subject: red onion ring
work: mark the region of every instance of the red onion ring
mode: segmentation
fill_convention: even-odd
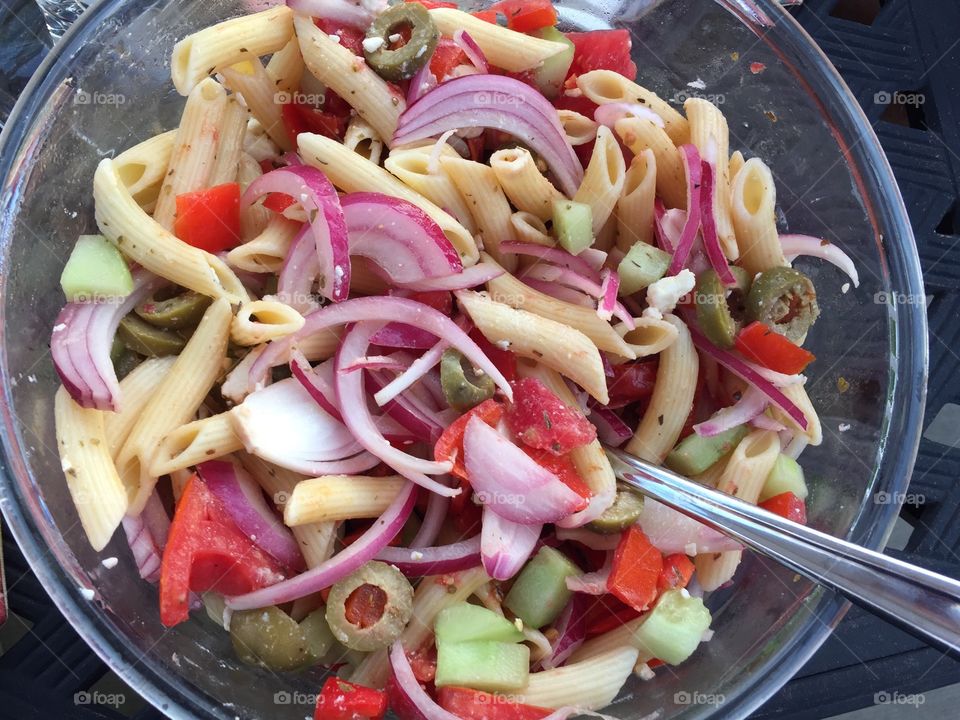
[[[416,548],[386,547],[377,554],[376,559],[396,566],[407,577],[418,577],[451,573],[479,566],[481,562],[481,539],[479,535],[467,540],[445,546]]]
[[[727,286],[732,286],[736,284],[736,279],[733,275],[723,251],[716,228],[715,211],[716,196],[715,185],[715,170],[713,164],[705,160],[701,160],[701,196],[700,200],[702,209],[701,222],[703,245],[711,267],[716,271],[722,283]]]
[[[694,425],[693,428],[697,435],[704,437],[711,437],[753,420],[763,413],[769,403],[768,399],[754,386],[748,386],[744,391],[741,397],[734,405],[723,408],[706,421]]]
[[[695,146],[691,144],[685,144],[680,147],[687,183],[687,204],[686,219],[679,239],[676,245],[671,263],[667,271],[667,275],[676,275],[684,268],[697,235],[701,222],[701,211],[700,202],[701,194],[702,171],[700,155]]]
[[[855,287],[859,287],[859,276],[855,265],[851,258],[836,245],[826,240],[812,236],[793,234],[782,234],[780,240],[783,254],[787,259],[801,255],[815,257],[822,259],[834,265],[848,276]]]
[[[599,282],[600,278],[598,270],[594,269],[587,261],[560,248],[542,246],[531,243],[513,242],[505,242],[500,245],[500,252],[507,254],[518,254],[532,256],[567,269],[593,282]]]
[[[453,33],[453,41],[464,53],[477,70],[481,73],[489,73],[489,63],[483,51],[473,38],[464,30],[459,29]]]
[[[534,551],[543,525],[527,525],[513,522],[502,517],[492,510],[488,505],[483,508],[481,536],[481,557],[484,568],[488,575],[497,580],[507,580],[515,575]]]

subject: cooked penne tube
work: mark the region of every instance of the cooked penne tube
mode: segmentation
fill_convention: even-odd
[[[544,222],[534,214],[521,211],[512,214],[510,218],[510,224],[518,241],[550,247],[556,246],[555,240],[550,235]]]
[[[646,149],[652,150],[656,164],[656,192],[668,208],[686,209],[686,176],[681,153],[663,130],[646,118],[629,117],[618,120],[615,124],[617,134],[634,155],[639,155]]]
[[[168,230],[172,230],[176,212],[176,195],[208,187],[217,155],[218,141],[227,101],[225,89],[213,79],[208,78],[197,85],[189,95],[181,117],[168,168],[161,187],[153,214],[153,219]]]
[[[607,223],[622,193],[626,169],[622,151],[612,131],[608,127],[602,126],[597,131],[596,142],[582,182],[572,200],[590,205],[592,212],[592,224],[594,236],[599,236]]]
[[[113,160],[119,178],[135,202],[148,213],[153,211],[163,181],[167,173],[175,142],[177,130],[170,131],[154,136],[124,151]]]
[[[284,522],[290,527],[313,523],[378,517],[386,510],[403,488],[407,481],[400,476],[386,477],[331,475],[304,480],[296,485],[284,508]]]
[[[228,88],[242,97],[249,111],[269,137],[281,150],[288,151],[293,149],[293,143],[289,136],[281,114],[282,102],[285,93],[277,88],[275,82],[267,72],[258,58],[253,58],[222,69],[221,73]]]
[[[438,224],[460,255],[465,266],[474,265],[478,258],[478,249],[472,234],[448,213],[418,193],[414,191],[384,169],[358,155],[334,140],[315,134],[304,133],[299,136],[299,148],[305,162],[325,172],[332,183],[345,192],[379,192],[406,200],[421,208]]]
[[[245,242],[257,237],[265,230],[268,224],[277,215],[263,206],[262,200],[241,209],[240,217],[241,221],[241,237]],[[252,156],[245,152],[241,156],[238,171],[238,181],[242,192],[246,190],[248,185],[263,174],[260,165]]]
[[[753,430],[734,449],[717,484],[717,489],[752,504],[756,504],[764,484],[780,453],[780,443],[776,432],[765,430]],[[700,553],[695,558],[697,577],[703,590],[708,591],[716,589],[732,578],[742,557],[742,550],[717,553]]]
[[[799,384],[778,388],[801,410],[807,421],[807,430],[803,432],[795,421],[778,407],[772,407],[771,412],[774,419],[793,429],[807,438],[809,445],[816,446],[821,445],[823,437],[821,421],[804,386]]]
[[[484,249],[509,272],[516,268],[516,256],[503,254],[499,250],[500,243],[516,240],[516,235],[511,219],[511,208],[492,168],[485,164],[457,157],[440,157],[440,164],[457,189],[471,213],[482,240]]]
[[[453,182],[438,161],[431,167],[432,144],[425,147],[407,149],[393,150],[383,164],[385,168],[407,186],[450,214],[472,235],[478,231],[472,214]],[[441,155],[446,154],[456,156],[456,152],[445,142],[440,151]]]
[[[290,306],[277,300],[263,299],[241,304],[231,324],[231,338],[236,344],[248,346],[255,345],[289,335],[303,327],[305,321],[302,315]]]
[[[588,99],[599,105],[616,102],[620,102],[643,105],[657,114],[663,120],[665,132],[676,147],[690,141],[690,128],[687,119],[667,102],[652,92],[614,71],[600,69],[581,74],[577,78],[577,86]]]
[[[635,353],[610,324],[598,317],[594,309],[563,302],[532,289],[508,273],[486,283],[492,300],[541,316],[577,330],[587,336],[597,348],[628,359],[635,359]],[[487,256],[483,259],[488,262],[494,262]]]
[[[127,511],[129,502],[126,489],[119,476],[110,453],[104,426],[104,411],[82,408],[70,396],[62,385],[55,394],[54,410],[58,450],[68,489],[85,533],[94,550],[99,551],[106,546]]]
[[[634,319],[636,327],[631,331],[622,322],[615,326],[615,330],[623,337],[625,341],[638,358],[644,357],[662,352],[677,340],[679,334],[676,325],[665,319],[657,319],[643,316]]]
[[[405,101],[360,58],[316,27],[311,17],[297,15],[294,21],[302,55],[307,69],[321,82],[350,104],[359,115],[370,124],[389,147],[396,129],[399,117],[406,105]]]
[[[566,50],[566,45],[520,33],[476,17],[460,10],[451,8],[432,8],[430,12],[431,17],[442,35],[450,38],[458,30],[463,30],[475,41],[491,64],[511,72],[520,72],[540,67],[544,60]]]
[[[637,241],[652,245],[654,238],[656,181],[657,168],[655,155],[651,149],[647,148],[634,157],[625,175],[623,190],[616,206],[617,230],[616,246],[626,253]]]
[[[516,209],[534,215],[543,221],[551,220],[553,213],[553,202],[565,198],[539,170],[531,153],[524,148],[517,147],[497,151],[490,156],[490,164],[503,191]]]
[[[598,349],[586,335],[570,326],[491,299],[487,294],[470,291],[458,291],[457,297],[463,309],[489,341],[501,347],[505,346],[518,355],[535,360],[569,378],[604,405],[609,401],[603,365]]]
[[[96,221],[103,235],[114,244],[129,258],[152,272],[187,288],[214,298],[225,298],[235,303],[247,299],[246,290],[231,269],[218,257],[184,243],[147,215],[132,198],[118,177],[112,159],[103,159],[94,174],[94,193]]]
[[[729,185],[728,189],[732,188],[738,173],[745,163],[745,159],[741,151],[737,150],[731,154],[728,164]]]
[[[175,45],[171,61],[171,74],[174,85],[181,95],[187,95],[206,77],[228,66],[250,57],[267,55],[282,50],[293,36],[293,11],[284,5],[278,5],[258,13],[234,18],[206,28],[184,38]]]
[[[732,261],[738,258],[738,242],[730,216],[730,200],[728,194],[721,189],[730,187],[728,170],[729,150],[729,133],[726,119],[721,111],[709,101],[699,98],[688,98],[684,104],[690,128],[690,142],[696,146],[702,158],[713,164],[715,173],[714,184],[715,188],[713,211],[717,234],[726,257]]]
[[[283,266],[291,243],[301,228],[301,223],[286,218],[276,213],[270,213],[272,216],[263,231],[255,238],[230,250],[226,257],[228,264],[239,269],[257,273],[264,272],[279,273]]]
[[[773,177],[766,165],[756,157],[746,162],[737,175],[731,194],[732,215],[741,264],[751,278],[758,273],[771,268],[786,265],[777,229],[775,213],[776,195]]]
[[[280,155],[280,149],[269,137],[260,122],[251,115],[248,119],[247,130],[244,140],[244,153],[252,158],[258,164],[266,159],[272,161]]]
[[[630,645],[624,645],[594,655],[587,660],[569,663],[559,668],[530,673],[526,688],[509,695],[512,701],[527,705],[549,708],[574,707],[585,710],[598,710],[610,704],[614,699],[632,672],[640,651]]]
[[[222,371],[232,315],[230,304],[226,300],[220,299],[211,304],[185,347],[143,411],[117,456],[118,471],[129,493],[131,514],[135,514],[141,511],[154,487],[157,477],[150,474],[149,468],[161,439],[180,426],[190,422]]]
[[[594,140],[600,124],[591,119],[573,110],[562,109],[557,111],[558,118],[571,145],[576,146],[586,144]]]
[[[228,98],[220,126],[216,154],[208,183],[211,187],[236,181],[239,167],[240,156],[243,151],[244,136],[246,131],[248,118],[247,110],[234,98]]]
[[[297,37],[293,36],[283,47],[272,55],[266,66],[266,71],[277,91],[290,94],[299,91],[304,67],[304,63]]]
[[[372,126],[360,116],[353,116],[350,121],[346,130],[343,142],[344,146],[352,150],[366,159],[376,164],[380,162],[384,147],[383,140]]]
[[[656,381],[649,404],[633,436],[625,446],[626,451],[649,462],[660,464],[676,443],[691,408],[696,387],[699,365],[699,359],[686,325],[676,317],[668,314],[663,318],[677,329],[677,338],[660,355]]]
[[[219,413],[178,427],[163,437],[151,459],[148,473],[157,477],[194,466],[202,462],[219,458],[242,449],[244,445],[234,431],[232,422],[228,413]]]
[[[119,412],[106,413],[104,419],[104,428],[111,457],[115,457],[148,402],[169,372],[175,361],[175,357],[170,356],[159,358],[149,358],[145,360],[126,376],[120,383],[122,406]]]

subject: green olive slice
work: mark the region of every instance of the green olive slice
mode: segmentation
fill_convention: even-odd
[[[746,314],[748,320],[761,322],[796,343],[801,342],[819,315],[819,308],[813,283],[806,275],[792,268],[786,267],[775,267],[761,273],[754,279],[746,300]]]
[[[492,378],[475,369],[463,355],[453,348],[448,348],[442,355],[440,369],[441,389],[450,407],[459,412],[464,412],[468,410],[493,396],[496,388]]]
[[[590,529],[603,534],[612,534],[620,532],[634,524],[639,518],[643,508],[643,497],[635,492],[619,484],[616,496],[613,504],[597,518],[587,525]]]
[[[333,585],[329,594],[326,609],[326,618],[335,639],[347,647],[355,650],[370,651],[389,646],[399,636],[410,619],[413,611],[413,589],[409,582],[396,567],[377,561],[370,561]]]
[[[366,34],[367,41],[380,42],[374,51],[363,50],[367,64],[379,75],[386,80],[397,81],[411,78],[431,57],[438,42],[439,33],[427,9],[419,3],[410,3],[392,6],[376,17]],[[390,49],[391,42],[389,38],[404,29],[410,29],[410,39],[402,46],[396,49]]]
[[[142,303],[135,308],[135,312],[141,319],[154,326],[167,329],[178,329],[196,326],[202,318],[204,313],[211,302],[211,298],[193,291],[189,291],[167,299],[159,300],[152,297]]]
[[[749,279],[745,271],[738,267],[730,267],[737,284],[731,288],[724,286],[717,272],[711,269],[704,271],[698,276],[695,294],[695,302],[697,322],[701,330],[711,342],[721,348],[733,348],[735,336],[744,315],[744,298],[749,287]]]
[[[125,344],[127,348],[138,354],[150,357],[155,357],[178,354],[182,351],[186,343],[185,339],[174,332],[155,327],[145,322],[133,314],[129,314],[120,321],[116,336]]]

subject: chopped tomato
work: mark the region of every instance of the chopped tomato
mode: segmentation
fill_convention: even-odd
[[[296,146],[298,135],[302,133],[316,133],[334,139],[341,139],[345,131],[348,117],[323,110],[316,109],[308,105],[294,100],[283,104],[281,108],[281,115],[284,126],[291,143]]]
[[[189,593],[214,590],[226,595],[245,594],[285,579],[284,570],[233,524],[219,500],[209,491],[201,478],[194,474],[187,483],[176,509],[162,559],[159,586],[160,617],[165,626],[171,627],[189,618]]]
[[[607,584],[607,588],[609,592],[639,612],[645,611],[657,597],[657,583],[663,567],[663,557],[659,550],[653,546],[640,528],[634,525],[623,532],[615,554]]]
[[[467,56],[457,44],[448,38],[441,38],[437,45],[430,63],[430,71],[436,77],[438,81],[443,80],[453,69],[459,65],[469,63]]]
[[[658,590],[663,591],[673,588],[683,588],[687,586],[693,574],[695,567],[689,557],[682,553],[674,553],[663,558],[663,566],[658,581]]]
[[[556,475],[568,487],[586,500],[592,497],[592,491],[580,475],[572,459],[568,454],[562,455],[556,455],[548,451],[529,448],[524,448],[525,452],[540,465]]]
[[[340,37],[340,44],[350,50],[353,54],[363,57],[363,51],[362,42],[365,37],[365,31],[352,27],[338,24],[335,20],[316,18],[314,23],[322,30],[329,35],[336,35]]]
[[[617,408],[650,397],[655,386],[659,362],[655,359],[635,361],[612,366],[613,377],[607,380],[610,407]]]
[[[498,14],[494,6],[489,7],[491,8],[471,13],[476,18],[483,20],[492,24],[498,24]]]
[[[467,479],[466,469],[463,458],[463,437],[467,424],[472,417],[477,416],[489,425],[495,427],[503,415],[504,409],[502,405],[493,399],[488,399],[462,415],[445,429],[434,448],[434,457],[436,461],[452,461],[454,465],[450,473],[463,480]]]
[[[330,677],[326,681],[318,697],[314,716],[315,720],[378,720],[386,714],[387,706],[387,692],[348,682],[336,677]]]
[[[546,27],[553,27],[557,21],[557,14],[551,0],[503,0],[491,7],[490,10],[495,9],[506,17],[508,27],[518,32],[528,33]]]
[[[419,682],[424,683],[428,683],[433,682],[436,674],[437,658],[437,652],[434,644],[431,641],[429,645],[425,645],[418,649],[411,652],[407,652],[407,657],[414,675]]]
[[[599,30],[587,32],[574,32],[566,33],[567,38],[575,45],[574,56],[569,73],[579,75],[593,70],[602,69],[615,71],[631,80],[636,80],[637,68],[630,55],[631,43],[629,32],[623,28],[615,30]]]
[[[507,697],[461,687],[448,687],[437,688],[437,702],[441,707],[462,720],[539,720],[555,712],[554,710],[514,702]]]
[[[517,376],[517,357],[513,352],[498,347],[489,341],[478,328],[473,328],[469,334],[470,338],[475,341],[482,351],[500,371],[508,381],[513,382]]]
[[[235,246],[240,242],[240,184],[233,182],[182,194],[176,196],[176,218],[174,224],[174,234],[180,239],[188,244],[211,253],[216,253]]]
[[[805,504],[803,500],[791,492],[785,492],[768,499],[759,505],[762,508],[785,518],[804,525],[807,523]]]
[[[273,192],[268,194],[263,201],[263,206],[269,210],[277,213],[281,213],[295,203],[294,199],[289,195],[282,193]]]
[[[451,315],[453,304],[452,294],[448,291],[415,291],[401,290],[399,291],[391,291],[390,294],[409,299],[429,306],[445,315]]]
[[[638,611],[611,595],[598,596],[593,606],[589,609],[585,618],[586,626],[586,638],[591,638],[617,628],[639,616]]]
[[[812,353],[797,345],[759,321],[755,321],[741,330],[736,339],[736,349],[748,360],[780,373],[792,375],[802,372],[815,357]]]
[[[258,162],[260,167],[263,174],[270,172],[276,168],[276,167],[272,159],[264,159]]]
[[[537,449],[546,450],[560,456],[595,439],[596,429],[579,410],[568,406],[539,380],[535,378],[524,378],[512,383],[514,400],[507,408],[506,421],[509,428],[524,444]]]

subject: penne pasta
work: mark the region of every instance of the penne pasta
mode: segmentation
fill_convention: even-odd
[[[359,116],[353,116],[349,122],[343,141],[344,146],[360,155],[375,164],[379,164],[384,148],[383,140],[372,126]]]
[[[517,239],[521,242],[551,247],[556,245],[555,241],[550,235],[544,222],[535,215],[527,212],[520,211],[512,214],[510,218],[510,224]]]
[[[452,216],[426,198],[411,189],[386,170],[360,157],[336,141],[319,135],[303,133],[299,138],[299,148],[305,162],[325,172],[332,183],[344,192],[378,192],[397,197],[417,205],[439,225],[460,255],[465,266],[474,265],[478,258],[478,249],[472,234]]]
[[[731,193],[732,214],[741,264],[751,278],[758,273],[771,268],[786,265],[776,225],[775,209],[776,197],[773,177],[766,165],[757,158],[751,158],[739,171]]]
[[[102,234],[115,245],[129,258],[152,272],[184,287],[214,298],[225,298],[235,303],[244,300],[248,297],[245,288],[230,268],[216,256],[182,242],[146,214],[133,199],[118,177],[112,159],[103,159],[94,174],[94,193],[96,220]]]
[[[821,445],[823,437],[821,421],[804,386],[799,384],[779,388],[783,394],[795,404],[805,416],[808,426],[806,431],[802,431],[795,421],[778,407],[770,407],[773,418],[806,437],[809,445],[816,446]]]
[[[400,476],[386,477],[331,475],[304,480],[296,485],[284,508],[284,522],[290,527],[313,523],[378,517],[386,510],[403,488],[407,481]]]
[[[233,267],[250,272],[260,273],[264,272],[279,273],[282,268],[291,244],[303,225],[275,213],[270,213],[269,222],[262,232],[250,241],[240,245],[228,252],[226,257],[227,263]]]
[[[626,343],[638,358],[644,357],[662,352],[676,341],[679,334],[676,325],[666,319],[659,319],[643,316],[634,319],[636,328],[632,330],[622,323],[615,326],[615,330],[620,333]]]
[[[281,93],[292,94],[300,90],[304,64],[298,40],[294,35],[281,49],[273,53],[266,66],[266,71],[277,91]]]
[[[146,405],[171,369],[176,358],[168,356],[160,358],[148,358],[130,372],[120,383],[120,390],[123,403],[119,412],[105,413],[104,420],[104,428],[111,457],[115,457]]]
[[[240,95],[252,115],[259,123],[262,129],[267,135],[281,150],[286,151],[293,149],[293,143],[287,132],[282,116],[281,110],[285,93],[277,88],[276,82],[267,72],[258,58],[253,58],[225,68],[221,72],[227,88]]]
[[[126,150],[115,158],[113,162],[120,180],[136,203],[146,212],[153,212],[160,188],[167,173],[175,142],[177,130],[170,131],[154,136]]]
[[[649,404],[633,436],[624,447],[626,451],[649,462],[660,464],[676,443],[691,408],[697,381],[699,360],[688,329],[684,323],[673,315],[665,315],[663,319],[677,329],[677,338],[660,355],[656,381]]]
[[[599,236],[610,218],[623,190],[626,169],[622,151],[611,130],[602,125],[597,131],[596,142],[582,182],[572,200],[590,205],[592,213],[592,224],[594,236]]]
[[[231,324],[231,338],[234,343],[245,346],[256,345],[290,335],[303,327],[305,320],[293,307],[277,300],[263,299],[241,304]]]
[[[219,458],[242,449],[244,445],[234,431],[232,422],[228,413],[220,413],[179,426],[163,437],[151,459],[148,470],[149,474],[157,477],[194,466],[203,462]]]
[[[551,220],[553,213],[553,201],[566,199],[539,170],[531,153],[524,148],[517,147],[497,151],[490,156],[490,164],[502,189],[514,207],[523,212],[529,213],[544,221]]]
[[[619,119],[615,124],[616,132],[626,146],[637,156],[647,149],[652,150],[656,164],[656,193],[668,208],[686,209],[686,176],[680,151],[676,147],[665,132],[648,119],[635,117]]]
[[[628,645],[622,645],[591,656],[587,661],[569,662],[558,668],[530,673],[526,687],[509,695],[512,701],[537,707],[553,708],[570,707],[586,710],[597,710],[611,704],[632,672],[639,655],[638,649]]]
[[[264,207],[261,200],[251,205],[241,208],[240,216],[241,222],[241,237],[245,242],[254,239],[262,233],[276,214]],[[251,182],[262,175],[262,170],[258,162],[249,154],[245,152],[241,156],[238,171],[238,180],[242,193],[248,187]]]
[[[737,150],[731,154],[728,164],[729,185],[731,189],[738,173],[745,163],[745,159],[741,151]]]
[[[609,401],[603,365],[599,352],[591,340],[581,332],[565,324],[491,299],[487,294],[470,291],[459,291],[457,297],[463,309],[486,338],[497,346],[508,348],[517,355],[537,361],[571,379],[604,405]]]
[[[592,119],[572,110],[561,109],[557,111],[558,118],[569,143],[574,146],[586,144],[595,140],[599,124]]]
[[[616,246],[625,253],[637,242],[652,244],[654,240],[655,204],[657,167],[655,155],[651,149],[647,148],[634,157],[625,175],[622,193],[617,202],[615,213],[617,221],[617,233]]]
[[[70,396],[64,387],[60,387],[55,395],[54,408],[58,450],[68,489],[84,531],[93,549],[99,551],[105,547],[126,513],[129,503],[126,489],[119,476],[110,453],[104,426],[104,411],[81,408]]]
[[[246,109],[234,98],[229,98],[225,107],[220,127],[216,154],[208,183],[211,187],[236,181],[243,147],[248,118]]]
[[[663,120],[665,131],[672,143],[677,147],[690,141],[690,128],[687,119],[659,96],[614,71],[601,69],[590,71],[577,76],[577,86],[588,99],[599,105],[611,103],[622,103],[641,104],[653,111]]]
[[[478,231],[470,210],[454,184],[438,161],[431,164],[432,144],[421,148],[393,150],[383,164],[385,168],[407,186],[437,206],[443,208],[454,217],[469,233],[474,234]],[[445,142],[440,149],[441,157],[445,152],[456,157],[456,152]]]
[[[257,13],[234,18],[208,27],[181,40],[174,47],[171,62],[171,74],[174,85],[181,95],[188,95],[206,77],[224,68],[251,57],[267,55],[282,50],[293,36],[293,11],[284,5],[278,5]]]

